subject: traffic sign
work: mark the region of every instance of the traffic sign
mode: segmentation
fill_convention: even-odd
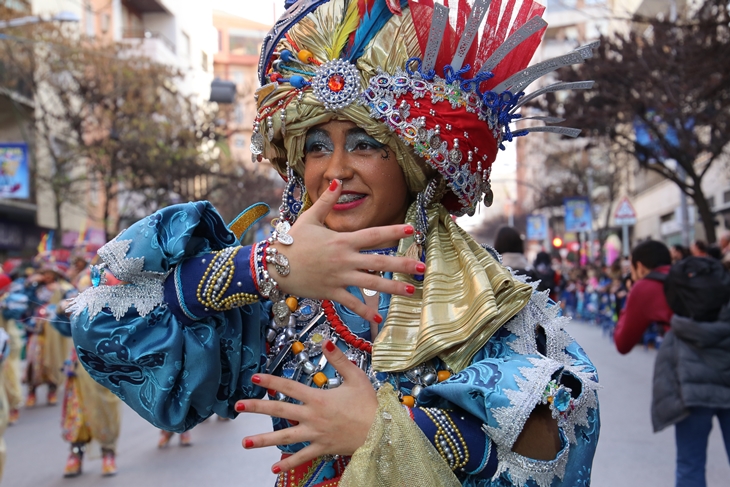
[[[635,225],[637,222],[637,215],[635,210],[628,197],[623,197],[618,204],[614,213],[614,223],[618,226],[626,226]]]

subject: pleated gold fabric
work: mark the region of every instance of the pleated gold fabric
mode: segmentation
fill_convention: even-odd
[[[475,354],[495,332],[527,304],[533,291],[531,286],[518,281],[470,236],[457,225],[443,206],[438,204],[428,211],[429,229],[426,245],[427,270],[423,282],[417,282],[411,275],[395,274],[394,280],[407,282],[417,287],[413,296],[393,296],[386,321],[373,346],[373,368],[382,371],[404,371],[438,355],[453,371],[458,372],[467,366]],[[409,210],[407,221],[414,222],[416,207],[414,203]],[[411,242],[403,239],[399,248],[399,254],[403,254]]]
[[[354,454],[339,483],[339,487],[421,486],[438,487],[460,487],[461,483],[431,443],[401,405],[397,396],[390,384],[386,384],[378,392],[379,407],[365,443]]]

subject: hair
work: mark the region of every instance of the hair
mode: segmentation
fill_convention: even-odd
[[[634,247],[631,254],[631,259],[632,265],[640,263],[651,270],[664,265],[671,265],[672,262],[669,250],[665,244],[661,242],[653,240],[647,240]]]
[[[674,244],[676,245],[672,245],[672,248],[681,255],[683,260],[684,259],[690,255],[689,249],[679,244]]]
[[[514,227],[504,226],[499,229],[494,245],[495,250],[500,254],[509,253],[517,253],[524,254],[524,244],[521,235]]]
[[[722,251],[718,245],[713,244],[708,246],[706,253],[711,257],[718,260],[722,260],[723,256]]]
[[[705,241],[701,240],[696,240],[694,243],[695,247],[701,252],[706,253],[708,253],[708,245]]]
[[[537,254],[537,255],[534,261],[534,266],[536,267],[542,264],[547,266],[551,266],[551,258],[549,254],[546,252],[542,251]]]

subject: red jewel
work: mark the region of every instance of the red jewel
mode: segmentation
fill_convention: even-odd
[[[345,85],[345,80],[343,76],[339,74],[333,74],[328,80],[328,87],[331,91],[335,92],[339,92],[343,90]]]
[[[328,300],[322,300],[322,306],[330,324],[335,332],[349,345],[362,351],[369,354],[372,354],[372,343],[356,336],[349,329],[343,322],[336,311],[333,303]]]

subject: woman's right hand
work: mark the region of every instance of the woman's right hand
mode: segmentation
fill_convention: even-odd
[[[339,198],[342,188],[342,181],[334,180],[330,186],[308,210],[302,213],[289,232],[295,242],[288,247],[276,241],[271,245],[288,258],[291,272],[285,277],[277,274],[274,266],[269,266],[269,271],[283,292],[295,296],[336,301],[370,322],[379,323],[383,321],[377,310],[368,306],[346,290],[349,285],[390,294],[409,295],[416,291],[412,285],[383,278],[367,271],[395,272],[409,274],[424,274],[426,265],[417,260],[408,258],[373,254],[361,254],[359,250],[381,247],[412,235],[414,231],[413,227],[407,224],[368,228],[353,232],[336,232],[327,228],[323,222]]]

